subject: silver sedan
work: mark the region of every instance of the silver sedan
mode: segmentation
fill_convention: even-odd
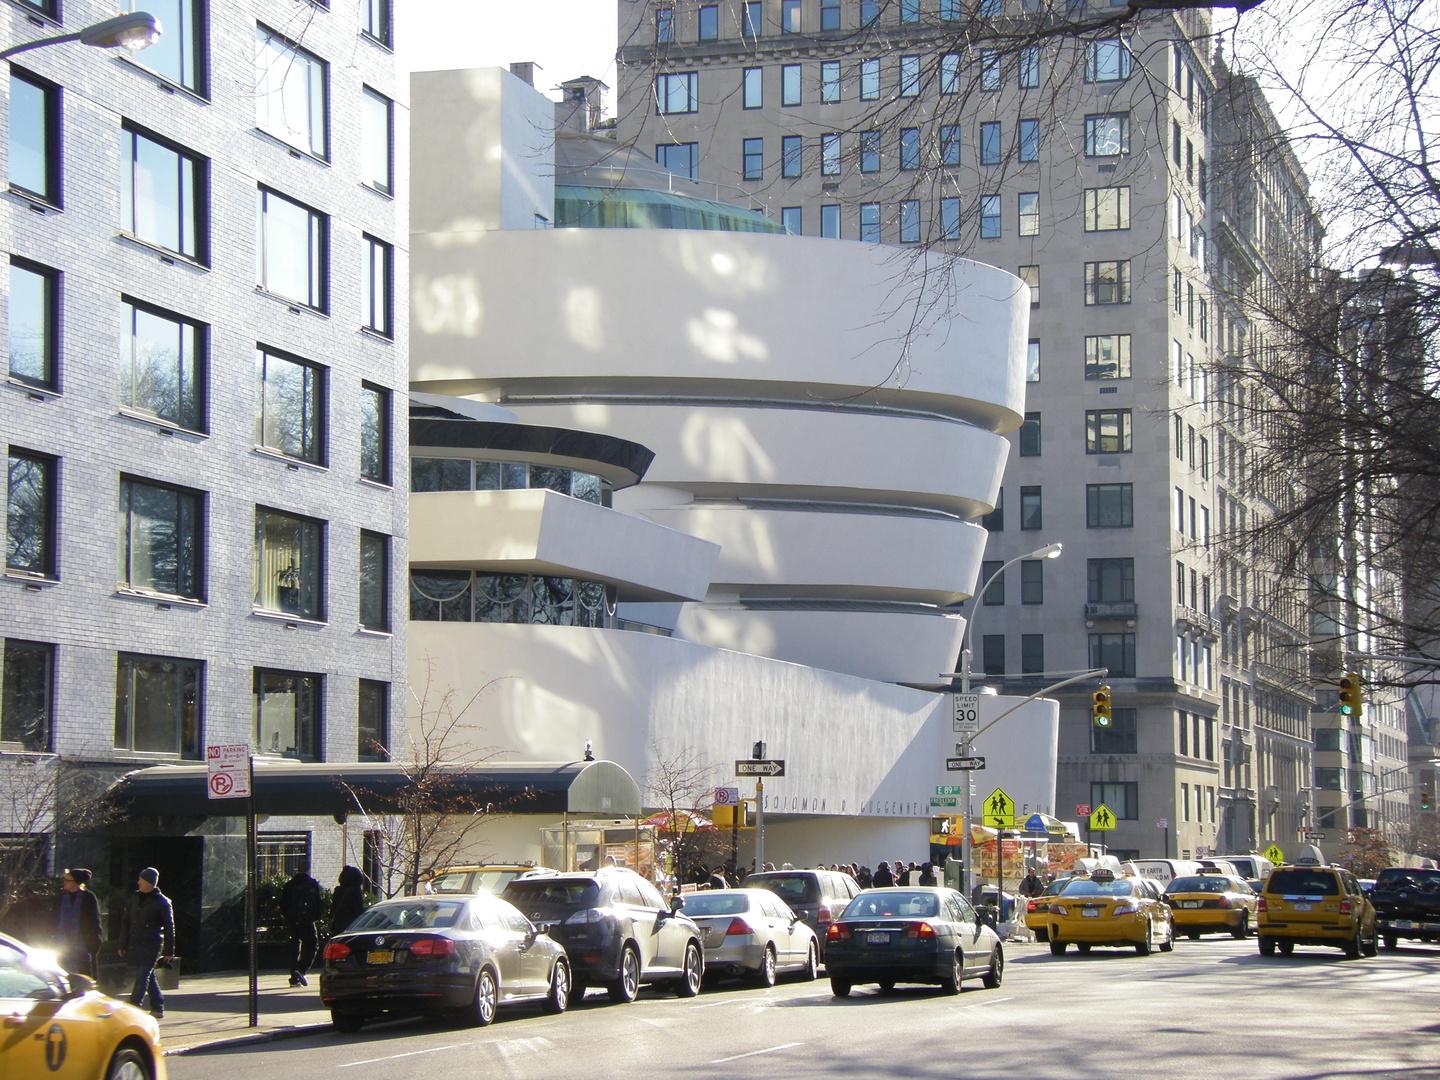
[[[683,896],[683,912],[702,929],[706,974],[727,974],[754,978],[762,986],[773,986],[779,973],[797,971],[806,981],[816,979],[819,965],[819,943],[812,929],[775,894],[765,889],[732,889],[697,892]]]

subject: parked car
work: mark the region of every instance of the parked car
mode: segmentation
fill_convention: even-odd
[[[1236,869],[1237,875],[1249,881],[1259,880],[1263,886],[1264,879],[1274,867],[1273,863],[1262,855],[1253,854],[1240,856],[1226,856],[1227,861]]]
[[[950,993],[959,993],[963,978],[979,975],[987,988],[1000,987],[1004,971],[1004,952],[1000,939],[959,892],[945,888],[911,887],[866,890],[853,899],[827,932],[827,969],[835,997],[847,997],[856,983],[876,983],[886,993],[900,982],[937,984]]]
[[[1381,871],[1368,895],[1376,911],[1378,935],[1387,950],[1397,950],[1399,938],[1440,943],[1440,870],[1393,867]]]
[[[452,1014],[482,1027],[493,1022],[498,1006],[527,1001],[543,1001],[548,1012],[562,1013],[569,1003],[572,978],[564,947],[543,934],[511,904],[487,894],[449,897],[418,896],[385,900],[370,907],[343,933],[331,939],[323,949],[319,996],[330,1009],[333,1026],[340,1031],[356,1031],[368,1020],[390,1015]]]
[[[1202,933],[1227,932],[1237,939],[1247,938],[1257,918],[1258,898],[1250,886],[1240,879],[1219,872],[1175,878],[1165,891],[1165,898],[1170,906],[1174,922],[1180,931],[1192,940],[1198,939]]]
[[[672,911],[657,889],[639,874],[622,867],[606,867],[592,873],[515,878],[506,887],[502,895],[564,947],[572,966],[572,1000],[580,1000],[588,986],[604,986],[613,1002],[633,1002],[642,984],[666,985],[684,998],[698,994],[705,969],[702,936],[698,926],[683,913]]]
[[[512,863],[500,863],[448,867],[436,873],[422,891],[430,895],[488,893],[499,896],[511,880],[521,877],[553,875],[556,871],[528,864]]]
[[[32,948],[16,939],[0,933],[0,1013],[5,1014],[4,1033],[0,1040],[0,1076],[11,1078],[53,1077],[57,1080],[89,1080],[122,1077],[126,1080],[165,1080],[166,1070],[156,1020],[148,1013],[98,992],[88,976],[67,974],[56,962],[53,953]]]
[[[1139,956],[1149,955],[1156,946],[1165,953],[1174,950],[1174,925],[1170,910],[1163,901],[1158,880],[1141,877],[1119,877],[1107,869],[1097,869],[1087,878],[1071,878],[1060,893],[1051,898],[1048,923],[1050,951],[1054,955],[1063,955],[1072,942],[1083,955],[1096,946],[1133,947]]]
[[[1327,865],[1280,866],[1269,874],[1259,901],[1257,927],[1259,952],[1262,956],[1291,955],[1296,944],[1340,947],[1350,959],[1375,955],[1378,950],[1376,935],[1376,910],[1360,889],[1358,881],[1347,870]]]
[[[793,911],[801,916],[820,941],[821,957],[823,962],[828,928],[861,890],[859,885],[851,875],[834,871],[802,869],[756,873],[745,877],[745,888],[763,888],[775,893]]]
[[[820,952],[816,935],[800,916],[769,890],[744,888],[698,892],[683,897],[683,911],[703,932],[706,974],[727,974],[753,977],[763,986],[773,986],[779,973],[800,972],[806,980],[817,978]]]

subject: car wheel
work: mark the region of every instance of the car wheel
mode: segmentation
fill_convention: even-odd
[[[959,994],[962,989],[963,967],[963,960],[961,952],[957,949],[952,959],[949,972],[941,978],[940,984],[944,992],[951,994]]]
[[[684,960],[682,977],[675,983],[674,990],[678,997],[694,997],[700,992],[704,971],[703,956],[698,945],[693,941],[687,944]],[[773,985],[774,981],[773,953],[769,953],[771,960],[771,977],[769,985]]]
[[[1198,941],[1201,935],[1198,931],[1188,931],[1186,937],[1192,941]]]
[[[881,993],[886,994],[893,992],[896,985],[896,981],[892,979],[883,979],[878,981],[877,985]]]
[[[1136,954],[1140,956],[1147,956],[1151,954],[1153,950],[1153,925],[1147,922],[1143,941],[1136,943],[1135,948]]]
[[[760,966],[756,973],[756,980],[760,986],[768,988],[774,986],[776,982],[776,957],[773,947],[767,946],[764,951]]]
[[[587,986],[583,981],[572,978],[568,996],[570,1007],[574,1007],[583,1001],[587,990]]]
[[[467,1018],[473,1026],[487,1027],[494,1021],[498,1004],[498,987],[494,973],[490,968],[486,967],[481,969],[477,983],[474,1001],[467,1011]]]
[[[989,970],[982,978],[983,985],[988,989],[996,989],[1000,987],[1003,979],[1004,969],[1004,959],[1002,947],[997,944],[992,953]]]
[[[361,1013],[350,1010],[331,1009],[331,1022],[334,1029],[344,1033],[353,1033],[360,1030],[364,1022],[364,1018]]]
[[[844,998],[850,995],[852,988],[852,984],[850,981],[837,978],[832,976],[830,981],[831,983],[832,994],[836,997]]]
[[[806,965],[802,972],[802,980],[807,981],[813,981],[818,978],[819,962],[819,956],[817,944],[813,940],[809,946]]]
[[[569,1006],[572,989],[568,964],[563,958],[555,962],[549,989],[545,1002],[545,1011],[552,1014],[562,1014]]]
[[[1398,936],[1393,934],[1387,934],[1383,936],[1384,949],[1393,952],[1398,950]]]
[[[1379,949],[1378,937],[1372,935],[1368,942],[1362,942],[1362,955],[1366,957],[1373,957],[1378,955]]]
[[[625,945],[622,951],[619,978],[607,986],[607,992],[612,1002],[623,1003],[633,1002],[638,995],[640,975],[640,959],[633,945]]]
[[[1232,932],[1232,936],[1238,940],[1244,940],[1249,934],[1249,916],[1248,912],[1244,912],[1236,929]]]
[[[1051,939],[1049,945],[1051,954],[1057,956],[1063,956],[1067,948],[1067,943],[1056,939]]]
[[[1173,923],[1167,923],[1166,928],[1166,935],[1165,939],[1159,946],[1160,951],[1167,953],[1173,952],[1175,944],[1175,933]]]
[[[1087,954],[1091,951],[1092,946],[1088,943],[1077,943],[1076,947],[1078,952],[1082,954],[1082,955]]]
[[[137,1050],[123,1047],[112,1057],[105,1075],[107,1080],[152,1080],[153,1072],[150,1066]]]
[[[1258,937],[1258,944],[1259,952],[1262,957],[1274,957],[1276,950],[1276,943],[1273,938],[1262,936]]]
[[[1294,943],[1290,941],[1283,941],[1276,944],[1281,955],[1287,957],[1293,955],[1294,949]]]
[[[1361,928],[1357,925],[1353,938],[1346,943],[1343,948],[1345,957],[1352,960],[1361,958],[1363,951],[1363,941]]]

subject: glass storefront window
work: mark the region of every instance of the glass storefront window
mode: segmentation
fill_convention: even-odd
[[[543,488],[598,505],[603,505],[603,482],[598,475],[559,467],[533,464],[452,458],[430,458],[416,457],[411,462],[411,491],[418,492],[478,490],[514,490],[530,488]]]
[[[468,571],[418,570],[411,572],[410,617],[412,621],[451,621],[598,627],[609,626],[613,611],[603,582],[534,575],[506,575],[475,573]]]

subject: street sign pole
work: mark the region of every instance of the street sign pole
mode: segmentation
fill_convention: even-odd
[[[764,858],[764,843],[763,776],[756,776],[756,849],[755,860],[757,873],[763,871],[765,867]]]
[[[248,961],[248,1027],[258,1027],[258,981],[257,906],[256,882],[257,874],[257,826],[254,799],[254,768],[253,755],[249,755],[247,765],[249,777],[249,794],[246,800],[246,926]]]

